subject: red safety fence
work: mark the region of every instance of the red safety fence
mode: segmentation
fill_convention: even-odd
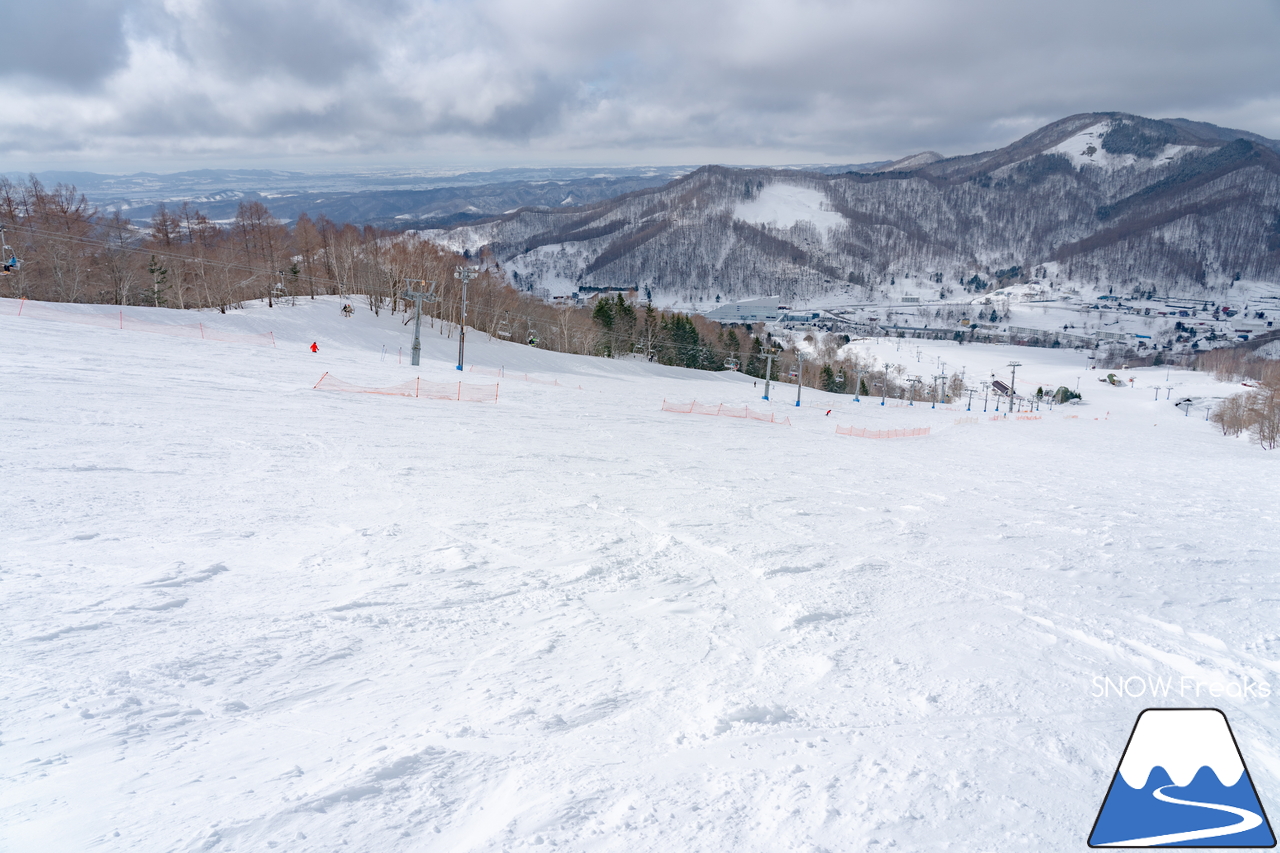
[[[419,378],[396,385],[378,388],[355,385],[338,379],[326,372],[314,386],[312,390],[322,390],[434,399],[480,402],[498,402],[499,385],[470,385],[460,382],[440,383],[424,381]]]
[[[561,387],[575,388],[579,390],[584,390],[581,385],[573,386],[558,382],[558,380],[545,380],[525,374],[505,374],[505,368],[497,369],[473,365],[468,370],[485,375],[522,381],[537,384]]]
[[[76,310],[53,304],[23,300],[0,299],[0,314],[130,331],[140,331],[177,337],[272,347],[277,346],[272,333],[253,334],[226,332],[202,323],[182,323],[178,324],[156,323],[130,316],[121,309],[116,309],[109,312]]]
[[[926,427],[907,429],[871,430],[863,428],[847,427],[837,427],[835,432],[839,435],[876,439],[881,439],[925,436],[930,434],[931,428]]]
[[[664,399],[661,407],[662,411],[691,414],[698,414],[746,419],[778,424],[790,425],[789,418],[777,419],[773,413],[766,413],[755,411],[744,405],[740,407],[718,404],[700,404],[696,400],[686,404],[670,403]]]

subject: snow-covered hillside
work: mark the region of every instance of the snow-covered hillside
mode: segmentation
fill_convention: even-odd
[[[1089,113],[1062,118],[998,150],[945,158],[925,152],[871,173],[826,174],[780,169],[705,167],[667,184],[576,208],[527,208],[490,222],[423,233],[447,248],[476,252],[487,246],[520,288],[560,296],[584,288],[638,289],[667,304],[780,295],[793,304],[851,292],[864,301],[883,301],[883,288],[910,275],[958,290],[973,279],[1032,278],[1031,271],[1056,262],[1070,279],[1123,292],[1153,292],[1211,300],[1226,295],[1235,280],[1280,281],[1280,143],[1250,134],[1116,113]]]
[[[897,407],[816,392],[775,385],[771,405],[749,377],[549,353],[469,334],[467,360],[489,371],[454,371],[457,338],[427,327],[422,368],[408,366],[409,327],[362,307],[347,321],[331,299],[197,317],[226,333],[274,332],[275,349],[17,317],[15,303],[0,301],[1,515],[0,848],[7,851],[498,851],[554,847],[572,851],[1081,850],[1138,711],[1147,706],[1216,706],[1225,709],[1264,805],[1280,812],[1280,721],[1272,697],[1233,695],[1231,685],[1280,682],[1275,482],[1280,459],[1173,406],[1236,391],[1201,374],[1153,369],[1120,372],[1125,388],[1100,384],[1074,351],[891,341],[861,343],[884,361],[984,378],[1017,357],[1019,390],[1079,385],[1085,401],[1025,420],[953,407]],[[380,388],[413,379],[501,384],[496,405],[311,390],[323,373]],[[663,401],[737,404],[789,418],[790,425],[661,411]],[[836,427],[931,428],[926,436],[880,441],[836,435]],[[159,323],[193,322],[195,314],[130,308],[125,314]],[[1165,696],[1133,695],[1156,677],[1173,685]],[[1100,679],[1129,679],[1129,696],[1099,689]]]

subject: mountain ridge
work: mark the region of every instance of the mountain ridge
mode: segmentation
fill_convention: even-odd
[[[1156,120],[1119,112],[1075,114],[1047,125],[998,150],[934,159],[927,152],[897,161],[884,170],[836,174],[705,166],[664,185],[557,211],[526,209],[468,226],[428,233],[458,250],[489,250],[514,273],[522,287],[559,293],[585,287],[635,287],[699,298],[743,298],[778,293],[796,298],[857,285],[870,291],[899,275],[923,274],[950,288],[1012,268],[1028,271],[1058,264],[1060,277],[1105,282],[1135,289],[1227,287],[1238,277],[1280,281],[1280,142],[1250,135],[1187,120]]]

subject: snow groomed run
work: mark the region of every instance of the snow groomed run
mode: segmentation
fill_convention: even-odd
[[[156,325],[198,325],[249,338],[273,332],[276,348],[120,329],[117,306],[54,306],[59,311],[116,316],[117,326],[52,321],[0,300],[0,710],[0,849],[11,851],[523,851],[983,851],[1084,849],[1128,733],[1142,708],[1214,704],[1228,713],[1262,804],[1274,813],[1280,791],[1280,716],[1256,685],[1280,682],[1275,484],[1280,458],[1173,405],[1180,397],[1207,401],[1239,390],[1204,374],[1161,368],[1118,372],[1126,388],[1095,382],[1075,351],[1017,348],[1019,388],[1079,386],[1085,400],[1027,423],[972,405],[895,407],[809,389],[776,388],[776,404],[747,376],[552,353],[468,331],[466,364],[502,372],[500,402],[475,405],[312,390],[322,373],[369,390],[460,380],[456,329],[424,327],[421,366],[399,363],[412,338],[401,317],[324,298],[202,314],[126,306],[125,317]],[[1012,360],[1002,346],[872,340],[852,344],[889,363],[938,361],[983,380]],[[663,400],[692,401],[789,420],[785,430],[737,417],[688,417],[663,410]],[[921,439],[851,442],[835,425],[882,431],[930,429]]]
[[[247,333],[227,331],[224,324],[212,322],[153,322],[135,315],[141,312],[136,309],[127,310],[113,306],[59,304],[7,299],[0,299],[0,314],[25,318],[77,324],[195,339],[269,347],[276,347],[273,332]],[[164,314],[186,313],[167,311]]]

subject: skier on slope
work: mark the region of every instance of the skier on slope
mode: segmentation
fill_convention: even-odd
[[[310,347],[310,351],[314,353],[318,353],[318,342],[313,342]]]

